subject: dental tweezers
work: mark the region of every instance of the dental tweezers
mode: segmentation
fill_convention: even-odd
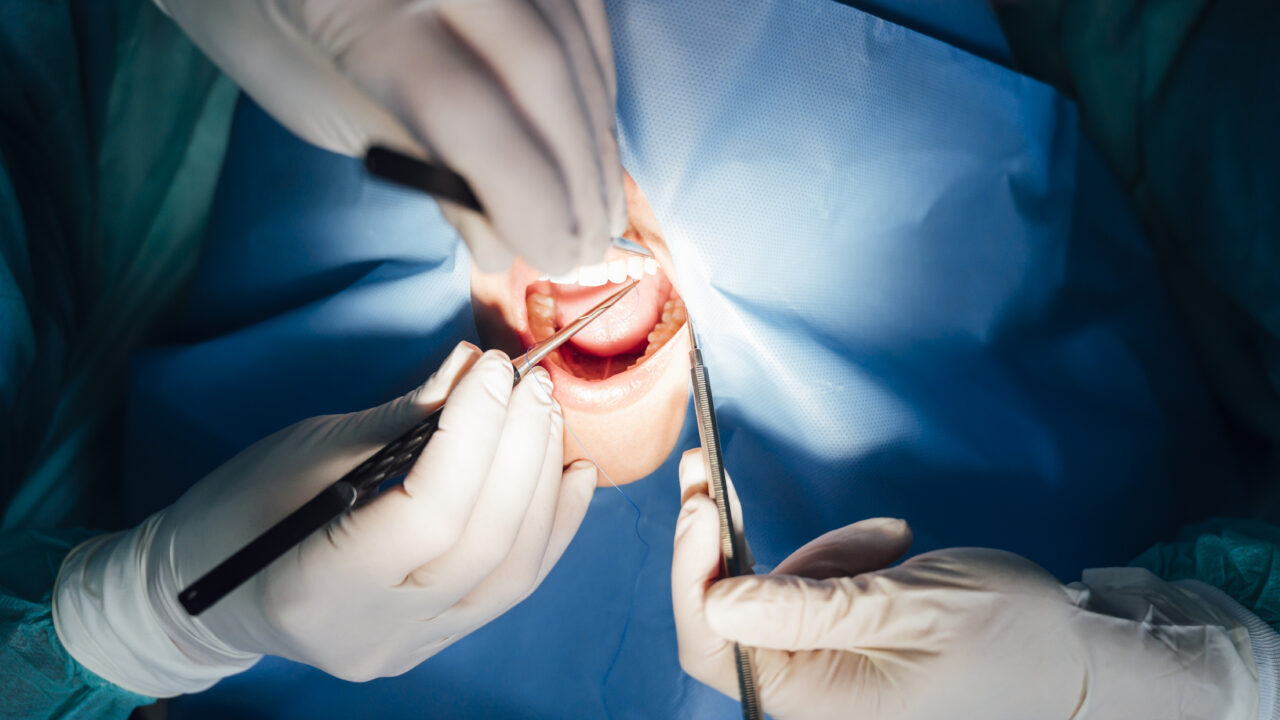
[[[179,593],[178,600],[190,615],[197,616],[227,595],[297,544],[350,509],[374,499],[382,483],[408,472],[437,428],[444,404],[426,418],[384,447],[305,504],[267,530]],[[616,292],[570,324],[512,361],[513,386],[530,373],[548,355],[617,302],[637,285],[638,280]]]
[[[708,483],[714,497],[719,514],[721,549],[723,564],[722,570],[725,577],[734,577],[752,573],[752,569],[744,564],[744,557],[738,542],[738,526],[729,497],[722,459],[722,451],[708,375],[691,319],[687,319],[686,323],[690,339],[690,363],[696,417]],[[743,720],[761,720],[762,715],[749,651],[735,642],[733,646],[742,710]]]
[[[366,170],[372,175],[428,194],[436,198],[449,201],[478,213],[484,214],[483,206],[464,177],[446,167],[430,163],[382,146],[373,146],[367,151],[364,162]],[[613,247],[627,253],[653,259],[653,254],[644,246],[621,237],[611,239]]]

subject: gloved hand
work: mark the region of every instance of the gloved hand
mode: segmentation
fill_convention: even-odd
[[[54,625],[70,654],[95,673],[127,689],[154,697],[197,691],[271,653],[307,664],[352,681],[401,674],[513,606],[533,591],[562,554],[585,514],[597,477],[593,466],[583,461],[562,469],[562,420],[549,396],[550,379],[540,370],[511,389],[512,369],[508,357],[463,343],[422,388],[369,411],[304,420],[253,445],[191,488],[181,499],[130,531],[95,538],[74,549],[62,565],[54,595]],[[316,533],[197,618],[189,617],[176,600],[179,591],[432,411],[449,395],[438,429],[403,483]]]
[[[751,647],[762,708],[778,720],[825,720],[839,718],[989,720],[1067,719],[1080,720],[1254,720],[1257,716],[1257,684],[1247,633],[1227,614],[1195,592],[1133,567],[1086,571],[1083,582],[1064,586],[1036,564],[1010,553],[971,547],[926,553],[889,568],[911,545],[911,530],[900,520],[868,519],[823,535],[792,554],[769,575],[717,580],[719,556],[718,519],[710,497],[692,490],[677,521],[672,572],[673,602],[681,663],[689,674],[725,694],[738,696],[731,642]],[[690,451],[679,465],[682,489],[705,482],[699,451]]]
[[[516,253],[544,272],[555,273],[602,260],[610,237],[624,232],[626,211],[615,126],[616,82],[609,30],[602,0],[236,0],[156,0],[194,42],[268,112],[302,138],[335,152],[359,156],[375,143],[445,164],[468,179],[488,217],[442,202],[443,213],[464,237],[482,271],[504,270]]]

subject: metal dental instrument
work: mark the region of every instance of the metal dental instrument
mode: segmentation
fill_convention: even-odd
[[[514,382],[518,383],[522,377],[530,372],[547,356],[593,320],[618,302],[621,298],[638,285],[639,281],[632,282],[547,339],[536,345],[528,352],[512,361],[515,377]]]
[[[364,161],[366,170],[374,176],[421,191],[439,199],[447,200],[478,213],[484,214],[483,207],[467,181],[459,174],[447,168],[380,146],[373,146],[367,151]],[[613,246],[625,252],[653,259],[653,254],[643,246],[621,237],[614,237],[612,241]]]
[[[686,319],[691,344],[690,361],[695,410],[707,479],[718,509],[720,524],[720,535],[724,577],[733,577],[752,573],[752,569],[744,563],[744,555],[738,541],[738,527],[729,498],[725,472],[722,462],[722,451],[708,375],[691,319]],[[733,647],[743,716],[744,720],[761,720],[762,715],[749,652],[735,642]]]
[[[612,246],[622,252],[647,258],[654,259],[653,253],[646,247],[623,237],[614,237],[612,240]]]
[[[220,600],[311,534],[353,507],[373,499],[383,483],[408,472],[437,428],[443,405],[302,506],[267,530],[179,593],[178,600],[190,615],[196,616]],[[512,361],[514,385],[531,372],[544,358],[617,302],[637,285],[637,280],[616,292],[570,324]]]

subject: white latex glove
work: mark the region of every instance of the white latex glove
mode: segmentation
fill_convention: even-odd
[[[483,271],[505,270],[514,253],[549,274],[600,261],[611,237],[625,230],[626,211],[615,125],[616,79],[607,19],[601,0],[193,0],[156,0],[194,42],[268,112],[302,138],[334,152],[360,156],[374,143],[445,164],[468,180],[488,217],[442,202],[445,217],[459,230]]]
[[[198,691],[270,654],[309,664],[343,679],[358,680],[401,674],[521,601],[536,587],[562,554],[583,518],[596,482],[595,467],[583,461],[562,469],[562,421],[549,396],[550,381],[541,370],[512,390],[512,369],[507,356],[462,343],[425,385],[404,397],[368,411],[307,419],[251,446],[190,489],[179,501],[129,531],[92,539],[74,549],[62,565],[54,595],[54,625],[68,652],[90,670],[122,687],[152,697]],[[195,619],[178,604],[177,593],[433,410],[449,395],[439,428],[404,481],[312,536]]]
[[[882,720],[1104,720],[1255,720],[1258,692],[1247,633],[1233,619],[1197,594],[1133,567],[1086,571],[1083,582],[1064,586],[1036,564],[1008,552],[970,548],[925,553],[889,569],[911,544],[911,531],[903,520],[869,519],[820,536],[786,559],[769,575],[717,580],[719,557],[718,518],[710,497],[693,490],[683,506],[676,528],[672,575],[673,601],[681,664],[689,674],[725,694],[738,697],[732,641],[751,648],[762,709],[780,720],[859,718]],[[704,477],[699,451],[690,451],[680,465],[682,488],[696,487]]]

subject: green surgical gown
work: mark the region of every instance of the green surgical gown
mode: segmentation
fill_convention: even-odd
[[[0,717],[125,717],[133,707],[151,701],[105,682],[71,659],[58,642],[50,616],[50,591],[63,555],[90,533],[74,527],[116,528],[113,498],[118,497],[118,432],[126,355],[163,317],[159,314],[178,293],[194,264],[227,137],[237,89],[208,63],[171,22],[147,0],[5,0],[0,3],[0,511],[0,696]]]
[[[1274,523],[1280,513],[1280,42],[1280,4],[1271,0],[996,0],[995,4],[1018,67],[1077,98],[1082,124],[1124,185],[1192,333],[1215,390],[1242,430],[1255,441],[1248,446],[1260,484],[1256,515]],[[1145,552],[1134,562],[1170,579],[1194,578],[1220,588],[1280,630],[1280,530],[1251,519],[1214,521],[1185,529],[1178,539]]]
[[[1272,0],[995,0],[1019,70],[1053,84],[1078,100],[1082,125],[1124,185],[1161,262],[1163,271],[1188,321],[1216,391],[1243,426],[1260,438],[1272,485],[1279,484],[1276,448],[1280,447],[1280,42],[1280,4]]]

